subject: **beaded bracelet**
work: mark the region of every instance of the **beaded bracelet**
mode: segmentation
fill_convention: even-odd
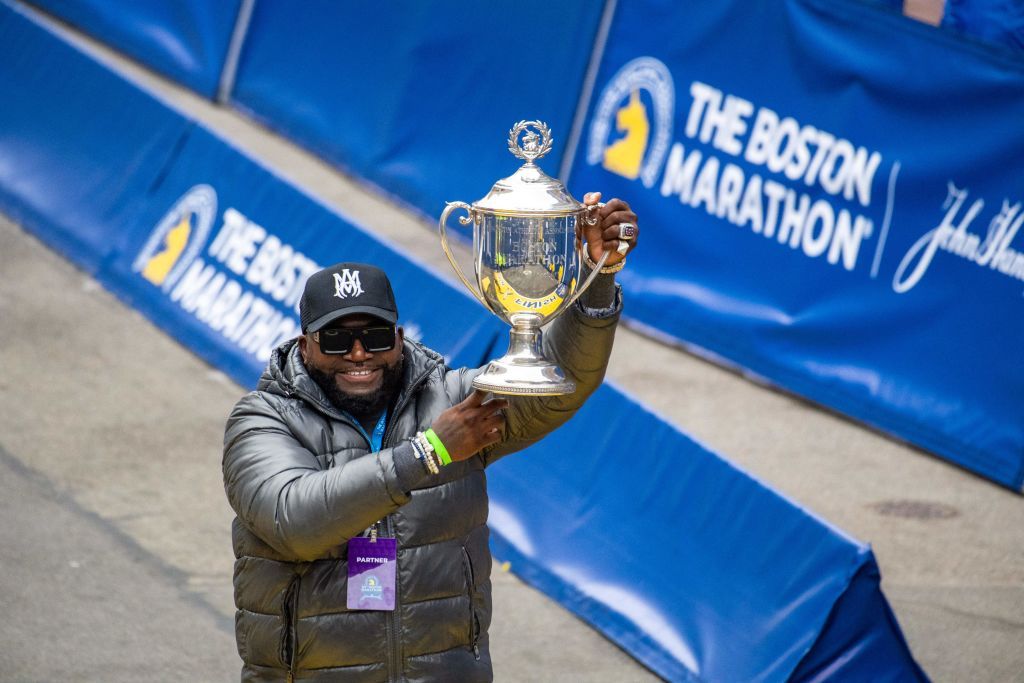
[[[439,471],[439,467],[445,463],[438,455],[433,444],[425,433],[421,431],[416,434],[415,440],[418,442],[426,457],[430,462],[433,468],[436,468],[435,474]]]
[[[426,469],[429,474],[435,475],[439,473],[439,468],[436,461],[424,448],[419,438],[419,434],[411,440],[411,443],[416,459],[420,461]]]

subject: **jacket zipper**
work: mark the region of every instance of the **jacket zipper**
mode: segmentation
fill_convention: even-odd
[[[296,642],[297,620],[297,598],[299,590],[300,576],[296,575],[292,579],[286,592],[283,609],[284,635],[282,646],[282,659],[287,660],[288,670],[286,681],[290,683],[294,680],[297,643]]]
[[[475,583],[475,574],[471,559],[465,546],[461,547],[467,574],[468,592],[470,607],[470,620],[471,648],[477,661],[480,661],[480,656],[478,643],[480,632],[479,622],[474,601]]]
[[[389,615],[389,623],[393,638],[392,638],[389,667],[393,673],[391,680],[398,681],[402,679],[401,655],[402,643],[402,633],[400,625],[400,573],[397,564],[397,540],[396,543],[395,599],[395,606]],[[395,537],[394,529],[391,516],[385,516],[385,531],[389,537]]]
[[[389,670],[389,681],[400,681],[403,676],[401,663],[402,641],[402,634],[400,622],[401,597],[400,582],[400,569],[397,565],[398,548],[396,536],[391,515],[387,515],[384,520],[385,524],[385,534],[396,539],[395,607],[389,614],[387,624],[390,635]],[[415,380],[393,410],[391,419],[387,425],[382,440],[382,446],[390,445],[394,425],[397,421],[397,417],[406,406],[417,388],[433,370],[433,368]]]
[[[389,648],[388,666],[389,670],[389,681],[400,681],[402,677],[401,662],[401,636],[399,611],[401,607],[400,594],[399,571],[396,565],[395,606],[388,618],[386,624],[387,639]],[[382,441],[382,446],[389,445],[396,418],[406,406],[418,388],[434,370],[436,366],[432,366],[429,370],[423,373],[412,382],[392,412],[392,418],[387,425]],[[391,515],[387,515],[384,519],[385,527],[385,535],[396,539],[396,564],[398,551],[396,538]],[[367,445],[372,447],[371,441],[361,426],[353,422],[346,416],[345,421],[350,422],[367,441]],[[293,680],[290,675],[289,683]]]

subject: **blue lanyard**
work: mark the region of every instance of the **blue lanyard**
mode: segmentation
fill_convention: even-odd
[[[381,450],[385,431],[387,416],[387,411],[380,418],[374,429],[372,436],[370,440],[371,446],[371,452],[377,452]]]
[[[382,449],[387,419],[387,411],[380,418],[373,431],[372,436],[368,435],[357,419],[349,415],[353,423],[371,446],[371,452],[377,452]]]

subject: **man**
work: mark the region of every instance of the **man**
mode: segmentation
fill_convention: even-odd
[[[234,522],[236,637],[244,681],[489,681],[492,677],[487,637],[491,608],[485,468],[503,456],[531,444],[567,420],[603,379],[621,306],[621,294],[613,278],[637,238],[636,216],[625,202],[615,199],[600,208],[598,225],[584,228],[588,260],[594,264],[606,250],[610,258],[590,289],[544,333],[545,350],[577,384],[576,394],[557,397],[490,398],[471,387],[478,370],[448,369],[438,354],[403,337],[391,285],[382,271],[366,264],[342,263],[310,276],[300,303],[302,335],[275,350],[256,390],[240,400],[226,423],[223,468],[226,493],[237,516]],[[600,194],[592,192],[584,203],[597,204]]]

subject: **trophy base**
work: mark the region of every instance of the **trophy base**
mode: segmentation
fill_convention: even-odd
[[[498,394],[542,396],[552,396],[570,394],[576,390],[575,383],[567,379],[556,365],[539,360],[533,364],[526,365],[501,359],[490,362],[486,369],[473,380],[474,388]]]
[[[532,313],[518,313],[510,316],[511,324],[509,349],[504,356],[491,362],[472,382],[475,388],[497,394],[543,396],[554,396],[574,393],[576,387],[574,382],[566,378],[564,372],[556,365],[544,357],[541,342],[540,317]]]

